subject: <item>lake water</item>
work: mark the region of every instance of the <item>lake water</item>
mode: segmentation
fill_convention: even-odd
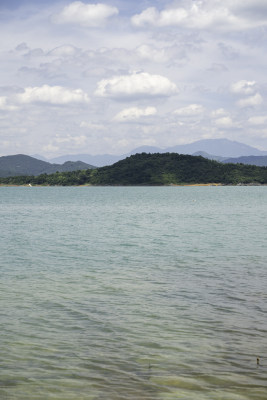
[[[7,187],[0,189],[1,246],[0,270],[1,276],[0,400],[79,400],[83,399],[96,400],[267,400],[267,187]]]

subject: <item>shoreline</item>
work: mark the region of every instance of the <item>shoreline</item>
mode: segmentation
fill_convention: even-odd
[[[26,184],[22,185],[10,184],[0,184],[0,188],[3,187],[29,187],[27,188],[40,187],[44,188],[47,187],[101,187],[231,187],[235,187],[248,186],[252,187],[261,186],[267,186],[267,184],[253,183],[246,183],[248,184],[242,183],[233,184],[211,183],[202,183],[188,184],[184,183],[186,184],[177,184],[155,185],[102,185],[94,185],[90,184],[78,185],[37,185],[33,184],[33,185]]]

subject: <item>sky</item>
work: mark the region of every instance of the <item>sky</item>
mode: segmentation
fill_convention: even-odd
[[[65,154],[124,154],[137,147],[147,145],[163,148],[193,142],[197,140],[225,138],[250,145],[267,151],[267,0],[177,0],[173,1],[153,0],[109,0],[101,2],[53,0],[0,0],[0,156],[20,153],[32,155],[37,154],[50,158]]]

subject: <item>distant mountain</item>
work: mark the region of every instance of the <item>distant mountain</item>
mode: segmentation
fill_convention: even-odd
[[[267,155],[265,156],[244,156],[236,158],[228,158],[221,161],[224,163],[240,163],[250,165],[263,166],[267,166]]]
[[[65,155],[48,160],[55,163],[62,163],[66,161],[82,161],[86,163],[100,167],[114,164],[114,163],[132,155],[145,152],[146,153],[158,153],[173,152],[181,154],[188,154],[190,155],[197,154],[209,159],[214,159],[218,161],[223,161],[223,158],[246,156],[262,156],[267,155],[267,151],[263,152],[255,148],[242,143],[237,142],[226,139],[206,139],[183,145],[179,145],[163,149],[152,146],[142,146],[134,149],[128,153],[121,155],[112,155],[108,154],[98,155],[83,154],[69,155]]]
[[[196,152],[203,151],[209,154],[213,154],[217,156],[230,158],[231,157],[249,156],[253,155],[256,156],[263,155],[267,155],[267,151],[263,152],[255,148],[239,142],[233,141],[226,139],[205,139],[207,140],[202,140],[189,144],[181,145],[170,147],[165,149],[165,151],[170,152],[176,152],[182,154],[192,154]]]
[[[55,172],[64,172],[80,170],[91,169],[95,168],[93,166],[80,161],[74,162],[69,161],[64,163],[63,165],[57,164],[53,164],[40,160],[34,158],[23,154],[19,154],[17,155],[13,155],[0,157],[0,177],[7,177],[19,175],[33,175],[35,176],[46,173],[47,174],[51,174]]]
[[[45,157],[41,155],[37,154],[34,154],[30,155],[30,156],[36,159],[48,162],[50,161]]]
[[[201,156],[208,159],[218,161],[222,162],[221,161],[225,160],[225,157],[218,156],[209,154],[203,151],[198,151],[194,153],[191,155],[196,156]]]
[[[67,161],[81,161],[98,167],[101,166],[110,165],[116,162],[121,159],[125,158],[127,156],[121,155],[123,156],[119,156],[107,154],[100,155],[80,154],[76,154],[72,155],[65,155],[50,159],[49,162],[61,164]]]

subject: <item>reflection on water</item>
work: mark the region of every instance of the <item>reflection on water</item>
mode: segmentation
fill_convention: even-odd
[[[1,286],[0,399],[44,399],[62,400],[75,399],[114,400],[121,399],[266,400],[267,379],[266,264],[266,187],[237,188],[231,187],[187,188],[1,188],[1,214],[2,228],[1,255]]]

